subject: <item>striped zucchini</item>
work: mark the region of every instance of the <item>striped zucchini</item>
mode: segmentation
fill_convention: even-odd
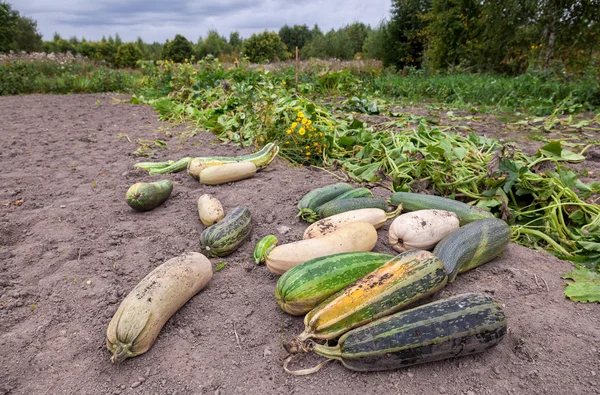
[[[372,192],[372,191],[367,188],[357,188],[348,191],[340,195],[333,199],[333,200],[337,200],[353,198],[371,197],[372,199],[374,196]]]
[[[383,318],[344,334],[339,340],[336,346],[331,347],[314,343],[314,352],[325,357],[340,360],[345,367],[357,371],[376,371],[402,368],[418,364],[432,362],[454,357],[469,355],[482,352],[498,344],[507,334],[507,322],[501,305],[486,295],[470,293],[459,295],[424,305]]]
[[[293,315],[301,315],[308,312],[328,297],[371,272],[394,257],[390,255],[371,252],[346,252],[312,259],[292,268],[283,274],[278,281],[275,294],[279,305],[286,312]]]
[[[448,235],[439,242],[433,250],[433,254],[437,256],[443,263],[448,274],[448,282],[453,282],[458,274],[465,272],[481,265],[499,256],[505,249],[510,241],[511,233],[510,228],[505,221],[495,218],[488,218],[472,222],[456,230]]]
[[[493,214],[486,210],[478,207],[472,206],[462,202],[438,196],[414,193],[400,192],[394,192],[388,202],[395,206],[402,204],[405,211],[414,211],[426,209],[435,209],[448,211],[456,213],[460,221],[461,226],[476,220],[486,218],[494,218]]]
[[[305,317],[305,331],[297,337],[300,342],[312,338],[329,340],[337,337],[351,329],[363,325],[380,317],[385,316],[402,309],[411,303],[430,295],[445,286],[447,277],[444,267],[441,261],[430,252],[419,250],[411,250],[398,255],[364,277],[324,301],[308,313]]]
[[[321,219],[345,212],[355,210],[367,208],[378,208],[386,211],[388,206],[385,200],[377,198],[367,197],[359,197],[353,198],[334,200],[326,203],[319,207],[318,212]]]
[[[267,235],[260,240],[256,245],[253,255],[254,260],[256,264],[265,263],[266,258],[271,251],[277,244],[278,240],[275,235]]]
[[[252,227],[250,211],[244,207],[235,207],[220,221],[214,225],[207,228],[200,234],[200,242],[201,252],[210,257],[222,257],[230,254],[237,249],[242,242],[250,235]]]
[[[304,195],[298,203],[298,208],[299,212],[297,216],[308,222],[314,222],[319,219],[318,215],[316,211],[319,207],[340,195],[353,189],[351,185],[344,183],[337,183],[314,189]]]
[[[129,206],[138,211],[146,211],[151,210],[166,201],[169,197],[173,189],[173,183],[169,180],[163,180],[149,183],[137,183],[131,186],[126,193],[126,201]]]
[[[249,161],[254,163],[258,169],[265,167],[273,161],[279,152],[279,148],[276,142],[266,144],[261,150],[251,154],[233,157],[223,157],[219,156],[209,157],[201,157],[195,158],[187,157],[175,162],[171,161],[165,162],[144,162],[136,163],[133,167],[148,171],[150,174],[162,174],[179,172],[189,168],[200,168],[200,170],[207,167],[230,163]],[[192,176],[197,173],[201,172],[196,170]],[[196,174],[195,178],[199,178]]]

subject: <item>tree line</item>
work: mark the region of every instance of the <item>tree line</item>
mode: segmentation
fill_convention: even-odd
[[[556,66],[572,71],[582,71],[600,61],[598,54],[600,50],[600,0],[392,0],[390,17],[374,27],[358,22],[324,32],[315,24],[311,29],[306,25],[283,26],[276,32],[265,31],[243,39],[238,32],[232,32],[228,38],[213,30],[194,42],[179,34],[164,43],[145,43],[140,37],[134,42],[123,42],[118,34],[96,41],[74,38],[64,39],[57,32],[51,41],[43,41],[37,30],[37,22],[21,15],[5,2],[0,2],[0,52],[19,51],[71,52],[122,67],[135,67],[138,60],[169,59],[178,62],[211,56],[232,61],[245,56],[250,62],[265,62],[290,59],[298,46],[300,59],[321,58],[335,58],[343,60],[366,58],[382,60],[386,67],[439,70],[458,69],[469,71],[519,74],[531,69],[544,69]]]

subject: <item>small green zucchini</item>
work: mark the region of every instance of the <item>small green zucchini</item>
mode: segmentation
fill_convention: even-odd
[[[465,203],[458,201],[438,196],[424,194],[403,192],[394,192],[388,202],[395,206],[402,204],[404,211],[414,211],[428,209],[435,209],[453,212],[458,216],[461,226],[476,220],[486,218],[494,218],[493,214],[488,211],[478,207],[469,205]]]
[[[442,262],[430,252],[418,250],[410,250],[394,257],[359,280],[333,295],[318,305],[305,316],[305,330],[297,338],[301,343],[311,338],[327,340],[333,339],[352,329],[405,308],[408,305],[434,293],[446,285],[447,276]]]
[[[235,207],[229,211],[225,217],[217,223],[205,229],[200,236],[200,242],[201,252],[210,257],[222,257],[230,254],[238,248],[241,244],[250,234],[252,229],[251,214],[247,208],[243,207]]]
[[[341,336],[336,346],[331,347],[314,343],[314,352],[325,357],[339,360],[347,368],[356,371],[376,371],[396,369],[461,356],[469,355],[482,352],[498,344],[507,334],[507,323],[503,309],[499,303],[485,295],[471,293],[459,295],[394,314],[353,330]]]
[[[367,197],[358,197],[356,198],[350,198],[330,201],[319,207],[318,212],[321,219],[345,212],[355,210],[367,208],[378,208],[387,211],[388,206],[385,200],[377,198]]]
[[[500,219],[495,218],[479,219],[455,230],[440,241],[433,250],[433,254],[437,256],[443,262],[449,277],[447,282],[453,282],[458,273],[463,273],[479,266],[501,255],[509,243],[511,236],[510,228],[506,222]]]
[[[126,194],[126,201],[129,206],[138,211],[146,211],[151,210],[166,201],[169,197],[173,189],[173,183],[169,180],[163,180],[149,183],[136,183],[129,188]]]
[[[258,264],[265,263],[266,258],[272,249],[276,247],[278,240],[275,235],[268,235],[263,238],[256,244],[253,256],[255,263]]]
[[[353,190],[352,186],[346,183],[337,183],[314,189],[304,195],[298,203],[298,208],[299,212],[297,216],[308,222],[313,222],[318,221],[319,217],[316,211],[319,207],[346,192]]]
[[[285,312],[294,315],[301,315],[307,313],[328,297],[350,284],[358,280],[393,258],[392,255],[369,252],[350,252],[346,253],[340,253],[312,259],[292,268],[283,274],[278,281],[275,295],[278,303]]]
[[[373,198],[374,196],[371,190],[363,187],[364,188],[358,188],[350,190],[340,195],[333,199],[333,200],[337,200],[353,198],[358,198],[369,197]]]

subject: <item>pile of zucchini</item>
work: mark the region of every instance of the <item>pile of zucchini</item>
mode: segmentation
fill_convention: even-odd
[[[510,230],[506,223],[486,212],[457,201],[439,197],[408,193],[394,193],[389,203],[401,207],[393,213],[386,212],[387,204],[376,205],[366,200],[375,198],[364,195],[365,191],[340,183],[313,190],[302,197],[298,206],[299,216],[309,221],[321,218],[306,230],[304,240],[289,244],[312,243],[303,253],[304,261],[284,264],[282,254],[275,254],[279,264],[274,270],[268,263],[278,247],[272,248],[266,254],[267,268],[280,275],[276,289],[277,304],[286,312],[293,315],[304,315],[305,330],[285,346],[292,355],[301,351],[312,351],[331,359],[336,359],[352,370],[365,371],[394,369],[483,351],[497,344],[506,335],[506,320],[500,304],[485,295],[465,294],[406,310],[455,280],[457,274],[470,270],[497,257],[504,251],[510,239]],[[360,250],[331,251],[331,245],[338,245],[348,239],[347,235],[328,243],[324,242],[326,238],[358,225],[377,229],[390,217],[397,215],[401,209],[409,212],[396,218],[390,227],[390,240],[393,248],[403,252],[395,256]],[[363,229],[349,244],[373,237]],[[314,256],[309,252],[320,247],[332,253]],[[287,372],[298,374],[314,373],[315,369],[291,372],[287,367],[289,357],[284,366]],[[286,250],[288,261],[292,253]]]

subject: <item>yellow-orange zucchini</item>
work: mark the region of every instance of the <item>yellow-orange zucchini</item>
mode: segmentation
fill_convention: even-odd
[[[111,361],[118,362],[145,353],[152,345],[161,329],[171,316],[181,308],[186,302],[207,285],[213,275],[211,263],[204,255],[194,252],[190,252],[169,260],[156,268],[140,281],[121,303],[108,326],[106,336],[106,345],[112,354]]]
[[[252,177],[256,173],[257,169],[256,165],[252,162],[240,162],[236,163],[231,163],[204,168],[200,173],[199,178],[200,183],[210,185],[216,185],[240,180]]]
[[[267,268],[272,272],[280,275],[295,266],[314,258],[345,252],[371,251],[374,247],[377,241],[377,232],[372,224],[365,222],[354,222],[322,237],[294,242],[277,246],[269,254],[266,259]]]

